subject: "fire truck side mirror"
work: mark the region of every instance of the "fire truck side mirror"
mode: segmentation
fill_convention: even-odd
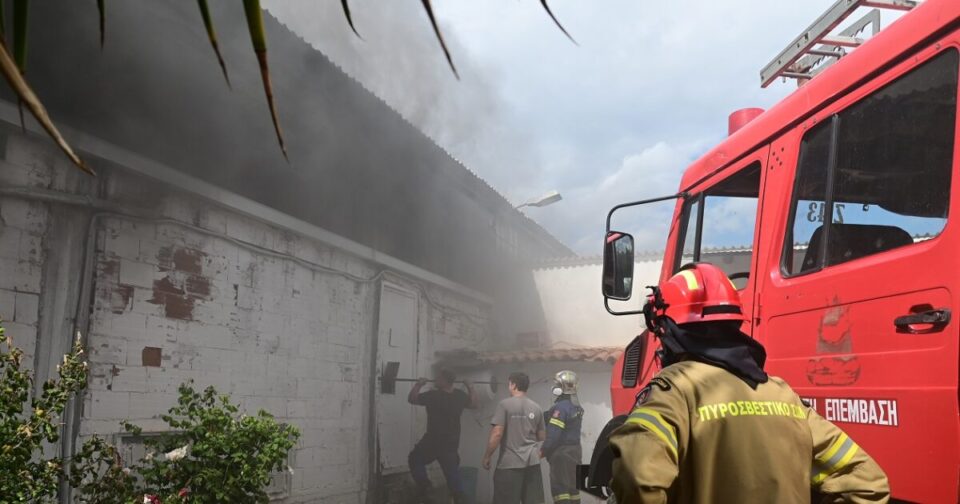
[[[631,234],[615,231],[609,231],[605,238],[602,280],[602,290],[605,297],[617,300],[630,300],[632,291],[634,260],[634,240]]]

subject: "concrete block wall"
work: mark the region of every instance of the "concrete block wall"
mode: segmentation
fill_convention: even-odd
[[[149,432],[165,428],[158,416],[175,403],[177,385],[191,379],[198,389],[212,385],[251,412],[262,408],[300,428],[302,436],[289,461],[293,470],[287,502],[361,503],[366,496],[370,450],[371,351],[377,325],[378,266],[306,237],[291,233],[126,172],[123,168],[102,169],[95,185],[59,180],[58,171],[71,170],[58,162],[46,140],[8,135],[0,187],[30,187],[100,197],[140,217],[76,208],[93,218],[92,297],[86,336],[92,375],[83,402],[79,436],[118,434],[121,420],[131,420]],[[50,254],[83,254],[83,250],[57,250],[57,236],[46,236],[51,228],[50,209],[60,205],[21,197],[2,196],[0,200],[0,306],[8,330],[31,357],[37,342],[51,335],[38,334],[38,308],[44,301],[42,269]],[[436,286],[391,275],[391,280],[420,290],[420,367],[427,373],[436,350],[483,346],[489,337],[489,309],[477,301]]]
[[[33,369],[37,342],[36,338],[38,324],[41,287],[41,269],[45,256],[42,245],[47,213],[43,205],[21,200],[2,198],[0,202],[0,316],[7,335],[12,337],[14,344],[24,351],[24,364],[27,369]]]

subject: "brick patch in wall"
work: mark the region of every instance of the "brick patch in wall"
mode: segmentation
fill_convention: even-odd
[[[156,347],[144,347],[142,353],[142,366],[149,367],[161,367],[162,353],[161,349]]]
[[[210,300],[211,290],[211,280],[202,273],[206,253],[197,250],[173,246],[167,246],[160,249],[157,254],[158,267],[161,272],[167,272],[163,278],[153,280],[153,297],[147,301],[153,304],[161,305],[164,309],[164,315],[168,318],[187,321],[194,320],[194,311],[196,300]]]

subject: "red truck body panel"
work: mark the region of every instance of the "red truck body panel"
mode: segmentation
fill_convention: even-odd
[[[768,352],[767,371],[786,380],[823,415],[841,426],[887,470],[895,498],[918,502],[957,502],[960,483],[960,412],[958,398],[960,324],[954,318],[942,330],[910,332],[896,329],[895,318],[926,308],[945,309],[960,317],[960,258],[960,142],[955,142],[949,192],[951,197],[944,228],[935,237],[834,265],[809,274],[789,276],[783,271],[784,237],[790,235],[791,207],[802,140],[811,129],[944,51],[960,49],[960,0],[928,0],[739,130],[687,168],[679,190],[689,194],[703,192],[730,175],[757,162],[762,168],[749,281],[740,293],[749,322],[743,330],[764,344]],[[614,415],[629,412],[639,389],[659,371],[654,359],[655,341],[645,344],[637,387],[622,387],[623,357],[615,364],[610,382]],[[676,272],[678,243],[683,232],[684,202],[678,201],[665,250],[661,281]]]

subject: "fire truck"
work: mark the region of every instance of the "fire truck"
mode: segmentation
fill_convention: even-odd
[[[760,72],[763,87],[779,79],[797,79],[800,87],[767,111],[748,109],[730,115],[730,136],[685,169],[677,194],[615,206],[607,218],[602,292],[608,312],[617,315],[638,315],[645,297],[642,285],[633,285],[633,236],[610,223],[628,210],[644,213],[643,205],[673,205],[659,280],[666,280],[688,262],[709,261],[722,268],[738,287],[747,319],[742,330],[766,346],[768,372],[786,379],[809,405],[850,434],[887,472],[895,499],[910,502],[957,502],[960,485],[960,413],[958,409],[958,323],[951,318],[960,303],[960,210],[960,189],[957,117],[958,71],[960,67],[960,0],[839,0]],[[656,340],[644,332],[630,343],[610,376],[614,418],[599,438],[590,466],[582,466],[581,481],[587,491],[606,496],[611,456],[605,439],[631,409],[638,392],[658,371]],[[908,11],[882,31],[879,8]],[[732,232],[742,235],[747,246],[729,247],[717,245]],[[838,28],[868,9],[866,15],[837,33]]]

